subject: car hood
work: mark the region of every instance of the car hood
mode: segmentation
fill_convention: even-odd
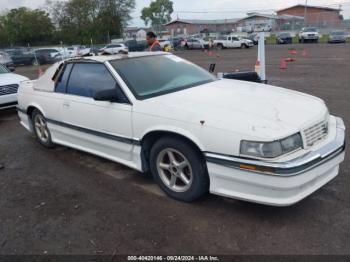
[[[25,81],[29,79],[25,77],[17,74],[11,73],[6,73],[4,74],[0,74],[0,86],[7,85],[15,84],[19,84],[21,81]]]
[[[235,80],[229,80],[223,79],[199,86],[142,101],[142,105],[139,112],[146,111],[161,117],[173,119],[181,121],[190,122],[199,125],[201,121],[204,121],[206,127],[217,128],[249,135],[249,136],[268,140],[273,139],[279,139],[297,132],[316,122],[325,119],[329,111],[322,100],[312,96],[298,92],[268,85]]]
[[[312,35],[310,34],[314,35],[318,35],[318,32],[304,32],[301,34],[309,34]]]

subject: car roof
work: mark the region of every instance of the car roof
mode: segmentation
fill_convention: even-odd
[[[102,63],[113,60],[120,59],[134,58],[141,57],[149,56],[162,55],[168,54],[170,53],[162,52],[130,52],[127,54],[105,55],[99,56],[92,56],[75,58],[66,60],[67,61],[85,61],[83,60],[90,61],[100,62]]]

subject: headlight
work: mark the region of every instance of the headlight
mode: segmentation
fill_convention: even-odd
[[[241,141],[240,154],[243,155],[252,156],[262,158],[274,158],[282,155],[296,150],[302,147],[302,139],[300,133],[293,135],[282,140],[270,142],[266,142],[244,141],[246,140]]]

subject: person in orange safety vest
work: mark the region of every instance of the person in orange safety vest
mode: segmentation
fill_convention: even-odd
[[[162,48],[159,42],[155,33],[150,31],[151,32],[147,32],[146,37],[147,42],[149,46],[148,51],[152,52],[161,51],[162,51]]]

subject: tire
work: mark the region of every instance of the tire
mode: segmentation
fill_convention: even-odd
[[[47,126],[47,122],[44,116],[43,115],[39,110],[35,109],[32,114],[31,118],[35,136],[38,142],[42,145],[48,148],[50,148],[54,147],[54,143],[52,141],[51,134]]]
[[[195,148],[188,143],[180,139],[169,137],[163,137],[155,143],[150,152],[150,167],[152,175],[154,179],[162,190],[169,196],[174,199],[185,202],[191,202],[199,198],[209,191],[209,178],[205,161]]]
[[[31,65],[36,66],[40,65],[39,64],[37,60],[35,59],[34,58],[31,62]]]
[[[246,49],[247,47],[247,45],[245,44],[241,44],[241,48],[240,46],[241,49]]]
[[[217,47],[218,50],[222,50],[223,49],[223,45],[222,44],[218,44]]]

